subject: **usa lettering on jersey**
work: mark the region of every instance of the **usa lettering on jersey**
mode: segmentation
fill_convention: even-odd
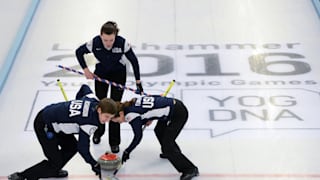
[[[69,108],[69,117],[73,117],[79,115],[81,115],[81,113],[83,117],[88,117],[90,105],[90,102],[89,101],[85,101],[84,103],[83,102],[82,100],[73,100],[75,101],[71,101]],[[84,104],[84,106],[82,109],[83,104]]]
[[[154,105],[154,97],[146,97],[148,96],[142,98],[142,107],[145,108],[152,108]]]
[[[122,49],[117,47],[113,48],[112,49],[112,53],[122,53]]]

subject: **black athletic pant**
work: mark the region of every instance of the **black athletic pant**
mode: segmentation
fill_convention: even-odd
[[[69,160],[76,154],[77,150],[77,141],[74,135],[61,133],[57,134],[55,132],[53,138],[48,138],[44,129],[45,124],[42,118],[42,110],[37,115],[34,124],[34,129],[37,137],[40,143],[44,153],[47,159],[42,161],[27,169],[20,174],[28,180],[36,180],[42,178],[55,177],[58,173],[58,171],[62,169]]]
[[[114,146],[119,145],[121,141],[120,132],[120,124],[112,121],[111,121],[107,124],[109,124],[109,144],[110,146]],[[95,81],[95,90],[96,96],[100,99],[107,97],[108,89],[109,89],[109,85],[105,83],[99,81]],[[120,87],[111,86],[110,98],[114,100],[115,101],[121,101],[124,91],[125,90],[118,88]],[[103,78],[116,83],[119,84],[125,85],[126,81],[126,73],[120,73],[116,76],[101,77]],[[105,130],[105,124],[101,124],[95,132],[93,137],[100,137],[104,134]]]
[[[177,102],[174,106],[174,111],[172,117],[169,122],[163,121],[158,121],[154,130],[157,138],[159,141],[161,145],[161,149],[163,153],[167,156],[172,165],[176,168],[178,172],[187,173],[197,167],[181,152],[181,151],[175,140],[180,133],[188,119],[188,111],[184,104],[179,100],[174,100]]]

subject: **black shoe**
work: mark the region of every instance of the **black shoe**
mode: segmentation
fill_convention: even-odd
[[[118,145],[114,145],[116,146],[111,146],[111,149],[112,153],[117,153],[121,150],[120,149]]]
[[[162,153],[158,156],[163,159],[168,159],[168,156],[166,154]]]
[[[56,176],[53,176],[57,178],[67,177],[68,175],[68,171],[64,170],[59,170]]]
[[[92,139],[94,144],[99,144],[101,140],[101,137],[96,136],[94,135]]]
[[[20,173],[16,172],[8,176],[8,180],[25,180],[25,179]]]
[[[190,180],[194,177],[199,176],[199,173],[198,168],[194,168],[193,170],[186,172],[181,175],[180,180]]]

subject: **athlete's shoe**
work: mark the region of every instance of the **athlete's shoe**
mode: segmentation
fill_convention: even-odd
[[[111,146],[111,149],[112,153],[117,153],[121,150],[120,149],[118,145],[114,145],[116,146]]]
[[[97,136],[94,135],[92,139],[94,144],[99,144],[101,140],[101,137]]]
[[[190,180],[194,177],[198,176],[199,174],[198,168],[195,168],[192,170],[182,174],[180,178],[180,180]]]
[[[68,176],[68,171],[64,170],[59,170],[57,175],[53,177],[55,177],[59,178],[66,177]]]
[[[158,156],[163,159],[168,159],[168,156],[166,154],[162,153]]]
[[[8,180],[25,180],[25,179],[20,173],[16,172],[17,173],[14,173],[8,176]],[[64,170],[59,170],[57,174],[54,176],[53,177],[57,178],[61,178],[69,176],[68,175],[68,171]]]
[[[8,176],[8,180],[25,180],[25,178],[18,172],[16,172]]]

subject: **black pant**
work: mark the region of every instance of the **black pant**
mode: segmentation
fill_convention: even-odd
[[[112,121],[111,121],[107,124],[109,124],[109,144],[110,146],[114,146],[119,145],[121,141],[120,132],[120,124]],[[107,97],[108,89],[109,89],[109,85],[105,83],[99,81],[95,81],[95,90],[96,96],[100,99]],[[110,98],[114,100],[115,101],[121,101],[124,91],[125,90],[118,88],[120,87],[111,86]],[[120,84],[125,85],[126,81],[126,73],[120,73],[116,75],[118,76],[113,76],[103,77],[101,78],[107,79],[118,84]],[[93,137],[100,137],[104,134],[105,130],[105,124],[101,124],[95,132]]]
[[[179,100],[175,100],[176,102],[173,109],[174,111],[172,115],[172,117],[168,122],[166,121],[158,121],[156,125],[154,130],[157,138],[160,143],[162,152],[167,156],[172,165],[176,168],[178,172],[186,173],[192,170],[196,167],[181,151],[175,140],[180,133],[188,119],[188,111],[184,104]]]
[[[73,134],[69,134],[60,133],[58,134],[53,132],[53,137],[49,139],[44,129],[45,124],[42,118],[42,110],[37,115],[34,124],[34,129],[37,137],[40,143],[44,153],[47,159],[42,161],[27,169],[20,174],[28,180],[36,180],[40,178],[44,178],[53,177],[57,175],[58,171],[62,169],[69,160],[76,154],[77,150],[77,141]]]

